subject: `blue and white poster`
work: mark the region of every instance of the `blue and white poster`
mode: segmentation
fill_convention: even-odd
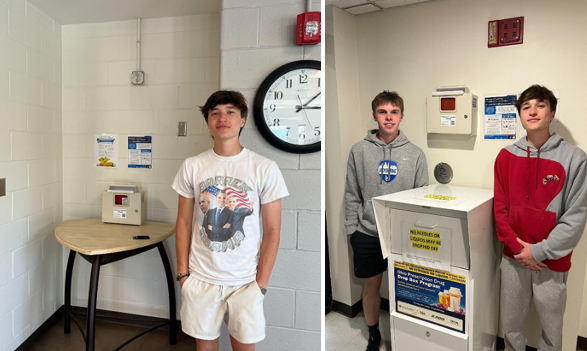
[[[514,104],[517,98],[517,95],[505,95],[503,96],[486,96],[485,99],[484,126],[484,139],[488,140],[505,139],[516,139],[517,123],[517,110]]]
[[[395,307],[397,312],[463,333],[465,333],[466,307],[466,277],[464,276],[398,261],[394,261]]]
[[[152,136],[128,136],[128,168],[135,168],[152,169]]]

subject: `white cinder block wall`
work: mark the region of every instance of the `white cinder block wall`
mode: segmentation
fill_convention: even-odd
[[[127,21],[63,26],[63,88],[64,220],[101,216],[101,192],[111,184],[137,184],[147,195],[148,220],[171,222],[176,221],[178,196],[171,187],[175,175],[184,159],[212,147],[212,141],[198,108],[219,85],[220,49],[220,14],[202,15],[142,20],[142,70],[146,72],[146,85],[132,87],[129,74],[136,69],[136,20]],[[98,292],[98,309],[161,317],[168,317],[168,298],[164,272],[157,249],[102,267]],[[153,135],[153,170],[132,170],[127,168],[127,153],[126,136],[139,134]],[[119,140],[118,169],[100,169],[93,166],[94,134],[100,133],[118,134]],[[78,256],[74,270],[72,301],[74,305],[87,307],[90,265]],[[175,235],[165,242],[172,263],[175,267]],[[176,137],[178,121],[187,121],[188,137]],[[63,271],[67,258],[67,252],[63,258]],[[179,284],[175,290],[179,298]]]
[[[321,190],[320,185],[321,153],[302,155],[286,153],[274,148],[264,140],[256,129],[251,111],[250,117],[240,139],[244,146],[277,162],[284,176],[291,196],[284,199],[280,248],[265,300],[265,312],[267,320],[267,339],[258,345],[258,350],[319,350],[322,310],[321,289],[321,239],[320,222]],[[321,60],[321,45],[295,46],[295,34],[296,16],[306,11],[306,1],[298,0],[267,1],[263,0],[224,0],[221,23],[221,88],[239,90],[245,95],[252,111],[254,97],[257,89],[267,75],[280,66],[289,62],[305,59]],[[221,349],[229,349],[229,340],[224,335],[221,339]],[[320,1],[312,3],[312,11],[320,11]]]
[[[54,227],[61,222],[62,213],[61,58],[61,26],[36,8],[23,0],[0,1],[0,178],[6,178],[6,196],[0,197],[0,351],[13,351],[25,340],[62,305],[62,288],[61,249],[53,234]]]

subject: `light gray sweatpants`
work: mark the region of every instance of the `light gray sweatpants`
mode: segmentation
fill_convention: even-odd
[[[538,351],[562,351],[562,336],[563,318],[567,299],[566,286],[568,272],[556,272],[546,268],[541,271],[529,270],[520,265],[517,261],[502,254],[501,269],[501,296],[500,307],[501,323],[504,331],[505,351],[524,351],[526,346],[526,339],[524,331],[526,317],[533,299],[543,330],[538,345]]]

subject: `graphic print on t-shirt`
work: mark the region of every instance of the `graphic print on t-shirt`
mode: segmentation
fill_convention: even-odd
[[[396,176],[398,172],[398,170],[397,163],[393,161],[389,160],[383,160],[385,161],[381,161],[378,167],[378,173],[383,180],[387,183],[391,182]]]
[[[253,214],[253,207],[254,203],[250,201],[246,191],[252,189],[244,183],[237,180],[240,184],[235,187],[231,186],[227,186],[223,189],[215,185],[210,185],[201,192],[199,204],[204,203],[200,208],[203,214],[203,221],[201,227],[200,236],[204,245],[212,251],[225,252],[229,249],[233,250],[240,245],[246,236],[243,227],[244,219]]]

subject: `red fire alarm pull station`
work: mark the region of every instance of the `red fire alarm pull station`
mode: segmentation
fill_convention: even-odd
[[[488,48],[494,47],[512,45],[523,44],[523,39],[524,17],[516,17],[507,19],[488,21]]]
[[[296,45],[302,45],[317,44],[321,42],[321,12],[308,12],[297,15],[297,26]]]

